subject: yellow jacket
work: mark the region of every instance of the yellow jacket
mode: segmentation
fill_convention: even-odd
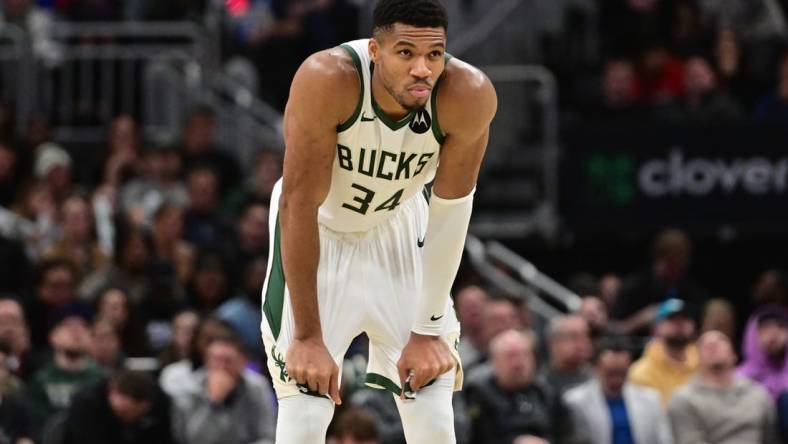
[[[647,346],[642,357],[631,366],[628,377],[630,382],[656,389],[660,394],[663,406],[666,406],[675,390],[689,381],[696,371],[698,364],[698,352],[694,344],[688,346],[685,352],[686,359],[682,362],[675,360],[667,355],[664,344],[658,340],[653,340]]]

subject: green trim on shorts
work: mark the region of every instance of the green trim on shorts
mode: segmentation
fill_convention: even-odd
[[[269,278],[263,310],[267,321],[275,340],[278,338],[281,328],[284,302],[285,278],[282,264],[280,238],[280,224],[278,214],[275,227],[274,250],[271,268],[268,273]]]
[[[431,196],[431,188],[428,188],[426,185],[423,187],[422,194],[427,203],[428,204],[429,204]]]
[[[382,375],[375,373],[367,373],[365,379],[365,384],[371,388],[387,390],[396,396],[399,397],[402,393],[400,386],[393,381],[386,377]],[[412,399],[413,398],[405,397],[408,399]]]
[[[385,376],[375,373],[366,373],[365,384],[370,387],[376,389],[381,389],[386,390],[398,397],[402,394],[402,390],[399,385]],[[409,382],[406,382],[405,387],[405,393],[411,393],[412,391]],[[434,379],[421,388],[427,387],[435,383],[437,379]],[[415,397],[407,396],[406,394],[405,399],[415,399]]]

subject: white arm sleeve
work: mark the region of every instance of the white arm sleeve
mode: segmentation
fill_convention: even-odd
[[[460,264],[472,210],[474,188],[469,195],[456,199],[443,199],[433,194],[430,199],[428,225],[424,241],[422,294],[417,309],[412,331],[419,334],[436,336],[441,334],[445,314],[451,288]]]

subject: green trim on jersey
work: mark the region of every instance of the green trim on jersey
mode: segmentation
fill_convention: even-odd
[[[445,136],[442,131],[439,123],[437,105],[437,100],[439,88],[442,80],[442,75],[436,82],[431,95],[431,99],[432,125],[432,131],[435,138],[437,142],[442,146],[445,141]]]
[[[337,126],[337,132],[339,133],[345,131],[353,126],[353,125],[358,118],[363,106],[363,102],[365,93],[365,83],[363,75],[363,70],[360,59],[358,55],[353,48],[353,47],[347,44],[342,44],[341,46],[352,58],[358,74],[360,85],[360,94],[356,108],[353,114],[344,122]]]
[[[271,268],[268,272],[269,281],[266,290],[265,302],[263,305],[263,311],[275,339],[277,340],[281,329],[284,301],[285,277],[282,264],[280,236],[280,226],[279,217],[277,216],[275,228],[274,250]]]

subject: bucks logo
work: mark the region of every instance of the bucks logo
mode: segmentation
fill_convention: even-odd
[[[284,360],[284,356],[278,352],[276,346],[273,346],[271,350],[271,356],[274,361],[275,365],[280,371],[279,377],[281,381],[286,383],[290,381],[290,378],[286,370],[286,365]]]
[[[410,129],[417,134],[421,134],[425,133],[430,130],[431,126],[431,118],[428,113],[423,107],[417,111],[415,113],[409,124]]]

